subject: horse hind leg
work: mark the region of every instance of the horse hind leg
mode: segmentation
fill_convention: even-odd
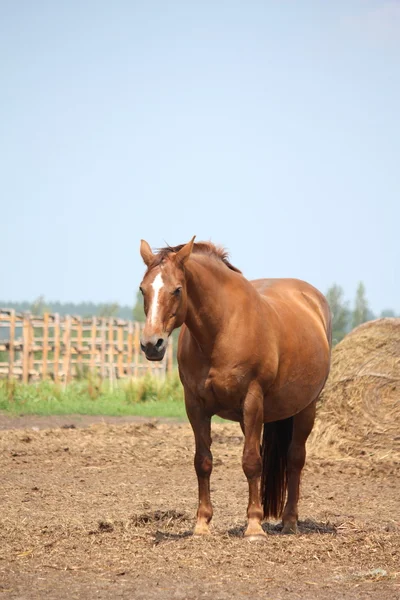
[[[316,408],[316,399],[311,404],[293,417],[293,430],[292,439],[288,450],[287,463],[287,488],[288,494],[282,518],[283,528],[283,533],[297,533],[298,512],[298,505],[301,473],[305,463],[306,453],[306,442],[312,430],[314,424]]]

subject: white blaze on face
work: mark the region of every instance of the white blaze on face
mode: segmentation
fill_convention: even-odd
[[[152,285],[154,292],[153,299],[150,312],[149,323],[154,323],[156,319],[157,315],[158,308],[159,302],[159,291],[163,288],[164,284],[161,272],[154,278]]]

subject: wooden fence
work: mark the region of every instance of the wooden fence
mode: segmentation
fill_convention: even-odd
[[[67,316],[61,317],[57,314],[46,313],[42,316],[35,316],[28,313],[20,314],[8,309],[0,309],[0,377],[7,377],[11,379],[20,379],[25,382],[49,378],[65,382],[88,373],[96,373],[103,379],[112,380],[127,377],[138,377],[148,373],[163,375],[172,369],[172,341],[169,342],[165,358],[159,362],[148,362],[140,349],[140,335],[143,324],[110,317],[104,318],[96,317],[86,318]]]

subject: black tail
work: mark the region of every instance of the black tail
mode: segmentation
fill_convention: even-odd
[[[262,472],[261,489],[264,518],[272,517],[279,518],[281,515],[285,504],[287,485],[287,459],[289,446],[292,440],[293,424],[293,416],[286,419],[274,422],[264,424],[261,451],[263,465]]]

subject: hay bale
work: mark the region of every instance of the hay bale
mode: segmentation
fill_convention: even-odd
[[[389,457],[400,461],[400,318],[386,318],[367,322],[356,328],[333,349],[330,375],[322,395],[315,427],[310,440],[310,447],[315,455],[339,454],[343,456],[367,455],[379,460]]]

